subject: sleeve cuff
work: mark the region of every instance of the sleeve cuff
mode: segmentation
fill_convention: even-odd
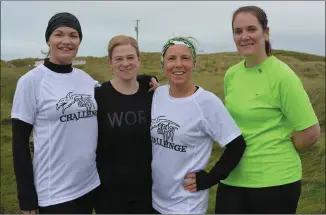
[[[209,175],[206,171],[202,170],[198,172],[196,172],[196,183],[197,191],[204,190],[210,188],[211,186]]]

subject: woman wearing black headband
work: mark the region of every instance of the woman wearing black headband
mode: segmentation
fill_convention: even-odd
[[[97,142],[97,124],[96,115],[97,107],[94,97],[94,87],[98,83],[83,71],[72,67],[72,60],[76,56],[82,37],[81,27],[77,18],[69,13],[58,13],[49,20],[45,34],[45,38],[49,48],[49,58],[45,58],[44,65],[39,66],[28,72],[19,79],[14,98],[12,111],[13,147],[14,167],[16,176],[19,202],[20,209],[25,213],[48,213],[52,214],[63,213],[92,213],[93,208],[92,199],[92,192],[100,183],[95,163],[95,153]],[[34,150],[33,165],[28,148],[28,139],[33,129]]]
[[[98,134],[97,121],[97,103],[94,97],[94,88],[98,83],[84,71],[72,67],[72,62],[77,53],[83,36],[80,24],[77,18],[69,13],[58,13],[49,20],[45,34],[45,38],[49,48],[49,58],[46,58],[44,64],[37,67],[28,72],[19,79],[14,98],[12,110],[13,150],[14,169],[16,177],[19,203],[20,209],[25,213],[36,213],[59,214],[91,214],[93,210],[93,197],[94,189],[98,187],[100,183],[95,161]],[[34,155],[32,163],[28,142],[32,129],[34,141]]]

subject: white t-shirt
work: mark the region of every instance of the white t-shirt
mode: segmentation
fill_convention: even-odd
[[[69,201],[82,196],[97,187],[100,183],[95,161],[98,133],[97,116],[97,104],[94,98],[94,87],[98,83],[83,71],[75,68],[71,73],[57,73],[50,70],[42,64],[27,73],[20,78],[18,82],[14,98],[12,110],[12,118],[17,118],[25,122],[33,125],[34,153],[33,163],[34,175],[34,181],[38,196],[39,206],[47,206]]]
[[[192,193],[184,189],[185,176],[187,173],[196,172],[205,169],[211,155],[213,139],[223,147],[241,134],[240,130],[224,106],[221,100],[212,93],[200,88],[191,96],[184,98],[174,98],[169,95],[169,86],[165,85],[156,89],[154,94],[152,106],[152,119],[151,128],[153,159],[152,164],[152,169],[153,187],[152,191],[153,197],[153,207],[162,214],[205,214],[208,206],[208,199],[209,189]]]

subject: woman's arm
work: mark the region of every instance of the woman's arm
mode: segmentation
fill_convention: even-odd
[[[185,184],[185,189],[189,190],[190,192],[194,192],[207,189],[217,184],[222,180],[226,179],[228,176],[239,163],[243,155],[246,148],[246,144],[244,139],[242,135],[240,135],[228,144],[227,143],[226,148],[220,158],[215,164],[214,166],[208,173],[204,170],[186,175],[185,179],[193,179],[191,183]]]
[[[24,213],[36,213],[38,206],[38,198],[34,182],[34,174],[31,155],[29,145],[29,139],[37,114],[37,99],[39,92],[39,83],[37,77],[32,74],[34,73],[27,73],[18,80],[13,100],[11,113],[12,123],[12,146],[14,170],[16,178],[18,196],[19,206]]]
[[[20,209],[23,211],[32,211],[38,209],[38,200],[36,191],[34,183],[33,168],[32,162],[29,145],[29,138],[33,127],[32,125],[18,119],[12,118],[12,148],[13,158],[14,170],[16,177],[18,197]]]
[[[311,146],[316,143],[320,135],[320,128],[318,120],[313,107],[300,79],[294,72],[287,72],[284,76],[280,81],[280,89],[279,93],[280,101],[280,108],[282,112],[287,119],[293,127],[294,131],[292,134],[292,141],[296,149],[300,149]]]
[[[212,93],[202,96],[202,102],[198,105],[201,109],[202,116],[203,116],[202,126],[203,131],[222,147],[225,147],[224,152],[213,168],[208,173],[203,170],[193,173],[188,174],[185,178],[190,178],[193,180],[187,180],[190,182],[185,184],[185,189],[186,189],[192,192],[207,189],[216,184],[221,180],[226,179],[228,176],[239,163],[246,149],[246,143],[240,129],[220,99]]]
[[[309,147],[315,144],[319,138],[320,136],[320,128],[319,123],[301,131],[297,131],[293,132],[292,141],[296,149],[299,150],[303,148]]]

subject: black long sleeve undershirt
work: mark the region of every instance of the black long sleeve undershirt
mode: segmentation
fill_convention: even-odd
[[[16,176],[17,190],[18,194],[19,206],[21,210],[36,210],[38,207],[38,200],[36,191],[34,183],[33,168],[31,155],[29,145],[29,138],[32,131],[33,126],[32,125],[17,119],[12,119],[12,147],[13,157],[14,171]]]
[[[233,169],[237,166],[241,159],[245,151],[246,147],[246,143],[242,135],[240,135],[228,144],[227,143],[226,148],[220,158],[216,163],[214,167],[208,173],[203,170],[196,173],[196,181],[197,191],[207,189],[217,184],[222,180],[226,179]]]

